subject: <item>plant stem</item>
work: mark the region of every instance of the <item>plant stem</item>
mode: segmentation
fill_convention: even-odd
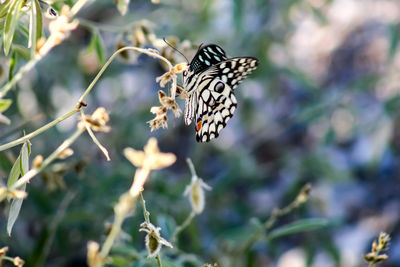
[[[67,139],[50,155],[44,160],[39,168],[34,168],[30,170],[12,185],[10,186],[9,190],[13,190],[17,189],[24,184],[28,183],[31,179],[39,173],[53,161],[57,158],[60,153],[61,152],[67,148],[85,131],[81,129],[77,129],[77,130],[72,136]]]
[[[152,57],[160,59],[168,65],[170,71],[171,71],[173,67],[171,63],[164,57],[154,52],[150,52],[152,50],[135,47],[128,46],[119,49],[113,53],[113,54],[107,61],[100,70],[96,76],[90,84],[79,100],[76,107],[82,103],[84,99],[90,92],[99,79],[107,68],[115,58],[116,56],[122,52],[129,50],[131,50],[148,55]],[[176,77],[173,77],[173,83],[172,87],[176,89]]]
[[[110,232],[107,236],[105,241],[100,252],[101,255],[103,259],[106,259],[113,245],[115,240],[119,234],[121,230],[123,222],[125,219],[130,209],[128,209],[123,213],[119,213],[115,212],[115,218]],[[135,198],[134,198],[128,194],[124,195],[131,198],[129,200],[125,198],[125,200],[124,199],[122,195],[118,204],[116,205],[120,205],[121,201],[126,201],[128,200],[132,206],[135,201]]]
[[[256,241],[273,227],[278,219],[283,216],[288,214],[294,210],[307,201],[307,197],[311,189],[311,185],[306,183],[302,188],[296,198],[289,204],[285,207],[280,209],[281,208],[274,208],[268,220],[264,223],[264,227],[257,230],[252,236],[245,244],[242,249],[243,252],[247,252]]]
[[[80,110],[75,108],[73,109],[67,113],[56,119],[36,130],[27,135],[24,136],[18,139],[5,144],[0,146],[0,151],[2,151],[10,148],[25,142],[26,141],[40,134],[59,123],[60,122],[70,117],[76,113]]]
[[[33,58],[33,59],[28,62],[22,67],[19,70],[13,77],[10,81],[5,84],[0,90],[0,99],[4,97],[11,88],[22,78],[25,73],[30,71],[43,57],[44,56],[35,55]]]
[[[178,226],[175,230],[172,236],[171,241],[171,242],[175,242],[179,233],[185,229],[191,222],[192,220],[195,216],[196,215],[194,211],[192,210],[191,212],[181,225]]]
[[[163,267],[162,266],[161,258],[158,253],[156,256],[157,263],[159,267]]]
[[[197,178],[197,175],[193,164],[190,158],[187,158],[186,160],[192,175],[192,176],[196,176]]]
[[[153,57],[160,59],[168,65],[171,71],[173,67],[172,64],[165,58],[154,52],[151,52],[151,50],[134,47],[123,47],[115,52],[107,61],[82,95],[73,109],[64,115],[56,119],[31,133],[20,138],[0,146],[0,151],[5,150],[20,144],[30,139],[54,126],[78,112],[82,106],[84,98],[88,95],[104,72],[118,54],[124,51],[128,50],[132,50],[137,52],[146,54]],[[8,83],[1,89],[0,94],[0,98],[21,78],[23,74],[33,68],[36,63],[40,60],[40,56],[36,56],[33,60],[29,62],[23,67],[20,70],[9,83]],[[173,82],[172,88],[175,88],[172,91],[174,97],[176,89],[176,78],[175,76],[172,78]]]
[[[143,195],[141,191],[139,195],[141,203],[143,208],[143,212],[146,223],[150,223],[150,213],[147,211],[145,201],[143,197]]]

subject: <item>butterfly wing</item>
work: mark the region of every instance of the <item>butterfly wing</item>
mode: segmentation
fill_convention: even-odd
[[[213,44],[211,44],[201,47],[200,47],[190,64],[190,70],[194,72],[194,74],[197,74],[203,71],[211,66],[223,61],[227,59],[226,55],[223,49],[217,45]]]
[[[240,57],[228,59],[223,49],[217,45],[211,44],[200,48],[191,62],[189,66],[188,74],[184,76],[184,80],[185,88],[188,92],[192,92],[186,102],[185,109],[185,122],[188,126],[196,116],[196,140],[200,142],[207,142],[214,138],[218,137],[220,131],[225,127],[228,120],[232,117],[237,105],[237,101],[232,90],[258,66],[258,59],[251,57]]]
[[[197,103],[197,99],[198,99],[197,95],[197,91],[194,91],[187,99],[185,103],[185,123],[186,125],[190,125],[195,115]]]
[[[199,91],[196,113],[196,123],[195,127],[196,131],[196,140],[199,142],[207,142],[219,136],[219,132],[225,127],[228,120],[232,117],[237,105],[237,101],[234,95],[233,90],[229,85],[218,79],[212,76],[204,76],[204,83],[208,83],[207,86],[203,86]]]
[[[253,57],[235,57],[237,58],[232,58],[219,63],[210,67],[204,71],[204,75],[217,77],[227,84],[233,89],[238,86],[241,81],[245,78],[253,71],[257,68],[258,64],[258,60]]]

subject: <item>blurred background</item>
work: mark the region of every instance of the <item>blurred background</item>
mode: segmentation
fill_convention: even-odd
[[[135,169],[121,153],[126,146],[141,150],[150,136],[156,136],[162,151],[177,154],[177,162],[170,168],[152,173],[145,186],[144,196],[153,222],[162,228],[161,234],[169,239],[175,225],[181,224],[191,210],[189,202],[182,194],[191,177],[185,158],[191,158],[200,177],[214,189],[206,192],[206,208],[180,236],[178,246],[186,261],[177,265],[177,255],[162,255],[166,266],[200,266],[206,262],[217,262],[222,266],[231,266],[232,248],[247,239],[254,218],[262,222],[266,220],[274,207],[283,207],[294,199],[304,184],[311,183],[312,190],[308,203],[276,222],[278,226],[308,218],[324,218],[333,222],[330,227],[294,234],[266,242],[258,241],[242,258],[243,266],[311,267],[350,266],[368,266],[362,257],[370,250],[371,242],[383,230],[392,236],[388,259],[379,266],[400,266],[400,53],[398,47],[400,32],[400,2],[393,0],[231,0],[201,1],[161,0],[159,4],[148,1],[131,1],[128,13],[122,17],[112,1],[99,0],[88,5],[78,14],[81,24],[66,41],[52,50],[7,96],[16,102],[5,114],[13,121],[10,126],[0,125],[0,143],[6,143],[34,130],[71,109],[106,59],[119,47],[129,45],[162,49],[163,54],[175,63],[184,62],[184,58],[161,43],[164,36],[191,60],[199,44],[215,43],[223,47],[229,56],[253,56],[259,58],[259,67],[235,90],[238,106],[234,116],[217,139],[209,143],[196,143],[194,126],[186,126],[182,119],[169,114],[168,128],[151,132],[146,122],[154,118],[149,107],[158,105],[156,78],[166,71],[157,60],[143,55],[125,54],[112,63],[87,99],[86,113],[91,113],[99,106],[105,107],[110,114],[111,132],[96,135],[109,152],[112,160],[108,163],[86,133],[73,145],[74,155],[65,160],[54,163],[27,186],[28,195],[10,238],[5,231],[7,204],[2,202],[0,246],[9,245],[9,255],[15,254],[26,260],[26,266],[85,266],[87,241],[93,240],[101,243],[113,218],[113,206],[121,195],[129,189]],[[75,130],[77,117],[73,117],[31,140],[32,158],[38,154],[48,155]],[[144,253],[144,234],[137,231],[143,218],[139,205],[135,214],[124,222],[124,233],[117,242],[121,250]],[[6,178],[20,147],[1,152],[1,177]],[[133,261],[127,266],[156,266],[154,260]],[[1,55],[0,63],[4,71],[8,69],[9,59]],[[98,38],[100,47],[93,49],[93,38]],[[68,206],[63,205],[65,198],[72,198]],[[103,58],[95,54],[96,49],[104,53]],[[185,101],[177,99],[183,110]],[[62,2],[55,2],[54,8],[60,7]],[[24,60],[19,60],[17,67],[23,66]],[[6,82],[6,73],[1,79],[2,84]]]

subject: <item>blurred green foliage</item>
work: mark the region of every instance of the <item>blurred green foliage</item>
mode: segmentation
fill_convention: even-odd
[[[321,0],[284,1],[242,0],[190,1],[168,0],[155,4],[150,1],[132,1],[125,16],[121,16],[113,1],[98,0],[87,4],[77,15],[80,25],[67,39],[50,51],[7,95],[0,104],[0,109],[11,121],[11,125],[0,125],[0,143],[4,144],[33,131],[71,109],[107,58],[121,45],[153,47],[156,39],[167,37],[190,59],[200,43],[217,43],[231,56],[255,56],[260,62],[258,69],[235,90],[239,108],[218,139],[209,143],[196,143],[193,126],[185,126],[182,119],[169,114],[168,128],[151,132],[146,122],[152,119],[150,107],[158,104],[156,78],[166,71],[154,58],[129,53],[113,62],[86,100],[85,113],[89,114],[99,106],[105,107],[110,114],[111,132],[95,134],[110,153],[111,161],[107,162],[88,135],[81,136],[72,146],[74,156],[53,163],[27,185],[28,196],[24,201],[10,238],[6,231],[9,203],[1,201],[0,246],[9,246],[8,255],[22,257],[28,266],[86,266],[87,243],[91,240],[102,243],[113,220],[113,208],[121,194],[129,190],[135,169],[121,154],[125,147],[142,148],[151,135],[157,137],[161,151],[175,153],[178,161],[169,168],[151,173],[143,193],[154,224],[162,228],[161,235],[169,241],[175,228],[183,222],[191,211],[189,201],[182,195],[191,177],[185,158],[191,157],[199,176],[213,189],[206,192],[206,207],[180,235],[174,249],[162,249],[163,266],[199,266],[216,262],[221,266],[289,266],[298,262],[306,266],[366,266],[362,256],[369,251],[371,240],[384,230],[393,236],[387,259],[381,266],[400,266],[400,175],[399,73],[400,57],[398,46],[400,17],[396,3],[391,1]],[[4,54],[0,54],[1,84],[5,83],[32,58],[37,38],[49,35],[49,18],[39,15],[37,1],[28,1],[24,16],[16,16],[25,2],[16,0],[0,4],[0,30]],[[155,259],[145,259],[144,234],[137,231],[144,220],[139,204],[134,214],[125,221],[122,234],[111,252],[110,265],[115,266],[157,266]],[[305,183],[313,184],[308,202],[279,219],[269,235],[262,235],[244,254],[237,251],[269,218],[274,208],[284,207],[293,201]],[[75,129],[77,117],[72,117],[32,139],[32,157],[50,155]],[[7,178],[21,148],[15,147],[0,153],[0,174]],[[171,50],[162,50],[173,63],[184,62],[183,58]],[[74,1],[56,1],[52,6],[60,12],[62,4],[73,5]],[[35,34],[30,34],[29,27],[36,29]],[[183,109],[185,102],[177,100]],[[7,15],[5,9],[14,10]]]

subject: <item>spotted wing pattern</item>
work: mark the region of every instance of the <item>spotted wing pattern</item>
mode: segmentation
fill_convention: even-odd
[[[205,76],[203,82],[209,86],[203,88],[199,93],[196,114],[196,123],[195,127],[196,131],[196,140],[200,142],[207,142],[219,136],[219,132],[225,127],[228,120],[232,117],[237,105],[237,101],[234,95],[232,88],[226,83],[211,76]]]
[[[211,66],[227,59],[225,53],[222,48],[214,44],[210,44],[205,46],[200,47],[194,58],[192,60],[189,66],[190,66],[190,70],[191,70],[196,74],[197,74],[210,67]]]
[[[207,142],[214,138],[218,137],[220,131],[225,127],[228,120],[232,117],[237,105],[237,101],[234,95],[234,88],[248,75],[258,67],[258,59],[251,57],[242,57],[226,59],[225,53],[219,46],[213,45],[207,45],[200,49],[190,64],[188,72],[183,74],[183,80],[185,89],[190,95],[186,102],[185,109],[185,122],[188,126],[192,121],[195,116],[196,120],[196,140],[200,142]],[[205,61],[203,57],[206,52],[214,57],[213,61]],[[211,51],[216,51],[213,55]],[[216,59],[223,59],[222,61]]]

